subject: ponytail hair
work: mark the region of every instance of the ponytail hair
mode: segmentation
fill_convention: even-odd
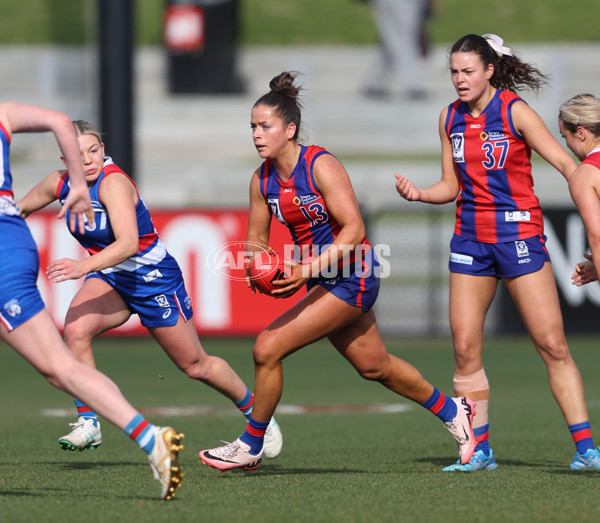
[[[451,48],[450,54],[461,52],[467,53],[472,52],[477,54],[486,68],[491,63],[494,67],[494,72],[489,83],[496,88],[516,92],[527,88],[537,91],[544,85],[548,83],[548,77],[531,65],[522,61],[512,53],[511,49],[503,46],[503,40],[496,35],[488,34],[481,36],[473,34],[469,34],[459,39]]]
[[[294,81],[299,73],[287,72],[284,71],[269,82],[270,91],[259,98],[255,103],[253,107],[263,105],[274,109],[276,113],[282,120],[286,126],[292,123],[297,127],[293,138],[297,141],[300,130],[301,120],[301,105],[298,99],[301,88],[294,85]]]

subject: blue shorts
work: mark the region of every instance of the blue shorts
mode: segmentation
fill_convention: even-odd
[[[351,273],[346,276],[344,269],[348,269],[348,267],[341,269],[343,275],[331,278],[324,276],[310,279],[307,283],[307,291],[316,285],[320,285],[343,301],[353,306],[361,307],[364,312],[369,311],[374,305],[378,295],[380,286],[380,269],[379,262],[372,248],[364,255],[364,263],[361,268],[352,267],[347,271]]]
[[[522,240],[499,243],[484,243],[464,238],[454,234],[450,244],[451,251],[449,263],[449,268],[451,272],[482,276],[494,276],[498,278],[511,278],[536,272],[542,268],[545,262],[550,262],[550,256],[545,246],[546,236],[542,234]]]
[[[37,287],[37,280],[39,273],[39,258],[37,250],[19,249],[1,252],[2,260],[0,264],[3,281],[0,287],[0,320],[9,332],[21,325],[44,309],[45,306]]]
[[[179,314],[183,316],[187,322],[193,317],[193,310],[190,298],[187,293],[183,279],[179,279],[171,289],[160,294],[149,296],[128,296],[119,291],[102,273],[99,272],[89,273],[88,278],[97,278],[107,282],[112,287],[117,291],[132,313],[137,314],[142,325],[147,328],[172,326],[177,323]]]

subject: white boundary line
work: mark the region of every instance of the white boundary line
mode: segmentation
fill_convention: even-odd
[[[336,415],[343,414],[393,414],[411,411],[414,407],[408,404],[378,404],[374,405],[315,405],[311,406],[303,405],[278,405],[275,415],[295,415],[318,414]],[[140,412],[145,415],[149,415],[165,417],[208,416],[223,416],[240,414],[234,409],[225,409],[207,405],[176,407],[155,407],[141,408]],[[53,409],[42,409],[42,415],[48,417],[63,417],[67,418],[75,416],[75,408],[57,408]]]

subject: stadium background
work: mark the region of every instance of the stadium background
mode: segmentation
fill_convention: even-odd
[[[425,64],[426,100],[408,103],[399,92],[389,101],[372,101],[361,96],[361,87],[375,53],[375,33],[366,3],[349,0],[329,1],[312,20],[305,15],[317,5],[311,0],[292,3],[219,0],[197,0],[190,3],[206,7],[207,23],[223,27],[233,20],[219,11],[221,3],[235,7],[239,25],[234,65],[242,92],[174,94],[170,92],[169,62],[173,57],[161,42],[163,16],[169,2],[144,0],[133,2],[135,44],[133,52],[133,126],[135,177],[145,201],[152,210],[175,211],[182,220],[203,211],[221,216],[216,221],[225,225],[227,215],[245,209],[249,176],[259,162],[251,143],[248,122],[251,105],[267,88],[269,80],[284,69],[303,72],[305,141],[325,146],[344,162],[357,192],[372,243],[390,245],[391,278],[385,279],[376,309],[383,333],[390,336],[447,335],[447,257],[453,217],[453,204],[436,207],[405,203],[395,195],[393,174],[399,170],[423,186],[439,178],[439,141],[436,121],[442,107],[455,98],[446,70],[448,45],[465,32],[495,32],[505,37],[506,43],[551,76],[550,85],[537,95],[525,92],[525,97],[559,139],[556,118],[558,105],[577,92],[594,92],[599,80],[597,34],[587,31],[580,15],[599,11],[592,2],[580,2],[566,13],[559,9],[560,2],[508,2],[489,8],[484,19],[471,18],[467,7],[456,1],[439,1],[429,29],[434,43]],[[100,123],[99,92],[103,74],[119,74],[117,57],[113,69],[100,70],[97,35],[101,24],[115,21],[99,19],[93,2],[73,1],[23,0],[16,11],[8,0],[1,0],[3,15],[0,57],[2,99],[40,104],[67,112],[74,118]],[[546,219],[549,242],[568,331],[583,332],[593,327],[599,299],[597,287],[573,289],[569,277],[585,246],[585,237],[562,177],[534,156],[534,178]],[[49,171],[62,167],[52,136],[19,136],[14,140],[13,165],[17,198]],[[522,326],[502,291],[489,318],[487,329],[493,333],[521,332]],[[74,288],[43,286],[45,296],[59,324]],[[246,301],[234,300],[232,306],[251,310],[256,320],[243,334],[255,333],[276,310],[248,306]],[[74,242],[65,236],[50,254],[58,257],[72,251]],[[201,334],[241,334],[210,324],[198,327]],[[54,221],[48,214],[36,238],[44,249],[44,232]],[[196,309],[211,308],[211,296],[194,300]],[[169,239],[167,247],[177,252],[183,247]]]

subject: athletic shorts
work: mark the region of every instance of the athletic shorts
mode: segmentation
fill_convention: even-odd
[[[137,314],[142,325],[147,328],[172,326],[177,323],[179,314],[183,316],[186,321],[190,320],[193,316],[193,308],[182,278],[178,279],[172,289],[156,295],[148,296],[129,296],[125,295],[112,285],[102,273],[99,272],[89,273],[88,278],[97,278],[107,282],[112,287],[117,291],[132,313]]]
[[[350,274],[346,275],[344,269],[341,269],[343,275],[333,278],[322,276],[310,279],[307,283],[307,289],[309,290],[316,285],[320,285],[343,301],[353,306],[361,307],[364,312],[369,311],[373,306],[378,296],[380,285],[380,277],[379,262],[372,248],[365,255],[363,268],[357,272],[353,266]]]
[[[38,289],[37,282],[39,271],[39,258],[37,250],[25,249],[15,249],[1,252],[2,285],[0,285],[0,320],[9,332],[21,325],[43,310],[45,306]]]
[[[499,243],[484,243],[464,238],[454,234],[450,244],[451,251],[449,263],[449,268],[451,272],[482,276],[494,276],[498,278],[511,278],[536,272],[542,268],[545,262],[550,261],[550,256],[545,246],[546,236],[542,234],[522,240]]]

